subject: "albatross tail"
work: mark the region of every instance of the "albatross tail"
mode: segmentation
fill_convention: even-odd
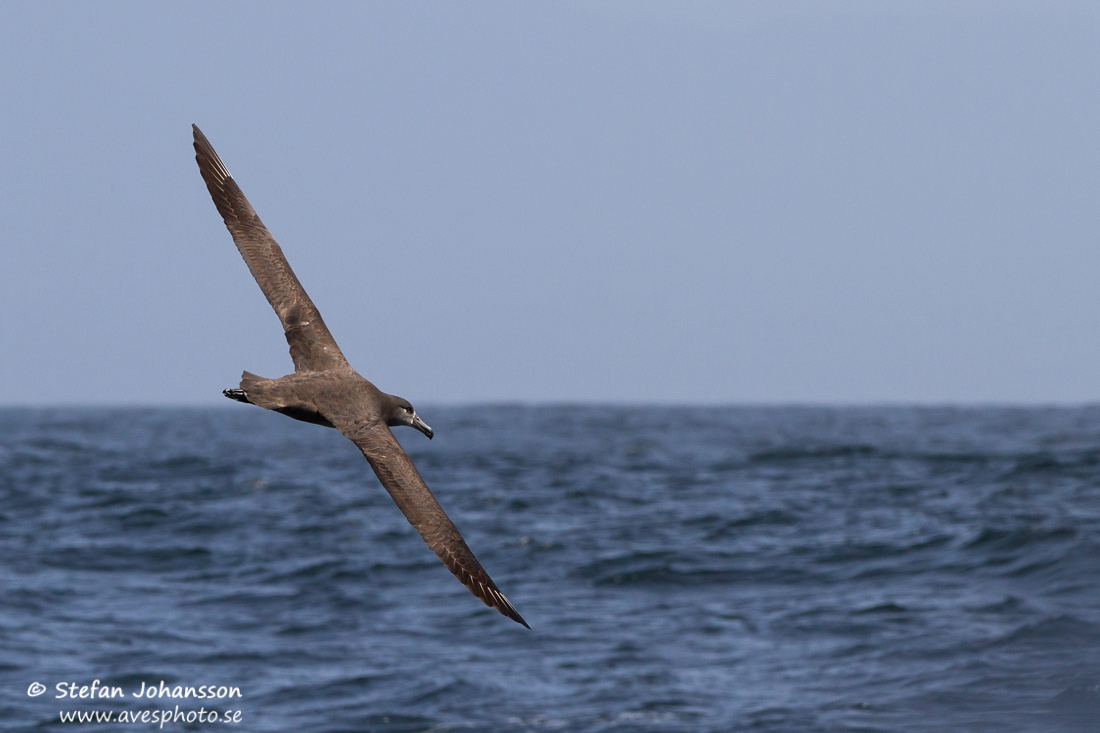
[[[255,387],[258,382],[263,381],[270,381],[244,370],[240,384],[240,388],[223,389],[223,395],[228,398],[244,403],[251,404],[258,404],[249,399],[247,392],[251,389]]]

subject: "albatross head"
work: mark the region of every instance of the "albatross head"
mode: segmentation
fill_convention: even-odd
[[[431,439],[434,432],[416,413],[413,407],[407,400],[391,395],[387,395],[386,405],[388,409],[386,420],[387,425],[391,427],[398,426],[407,426],[415,428]]]

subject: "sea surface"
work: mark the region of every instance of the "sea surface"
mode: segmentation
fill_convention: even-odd
[[[396,430],[424,476],[494,580],[533,627],[529,631],[482,605],[451,576],[404,520],[355,447],[335,432],[246,406],[222,409],[0,409],[0,731],[158,731],[157,723],[61,723],[62,712],[135,713],[166,710],[179,717],[162,730],[327,733],[352,731],[1100,731],[1100,408],[755,408],[486,406],[421,409],[437,436],[430,442],[409,429]],[[136,698],[134,691],[164,687],[240,688],[239,698]],[[239,715],[238,723],[197,722],[199,709]],[[117,697],[56,697],[94,683]]]

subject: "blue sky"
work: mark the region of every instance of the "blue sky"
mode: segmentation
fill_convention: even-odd
[[[190,123],[202,127],[278,241],[354,367],[378,386],[420,404],[510,400],[668,403],[1076,402],[1100,400],[1100,10],[1092,3],[935,2],[697,3],[7,3],[0,4],[0,310],[0,404],[220,404],[242,369],[276,377],[292,369],[279,324],[234,248],[202,184],[190,144]]]

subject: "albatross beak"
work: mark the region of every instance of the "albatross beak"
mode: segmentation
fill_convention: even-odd
[[[411,426],[423,433],[430,441],[435,433],[434,432],[431,427],[426,424],[421,418],[414,413]]]

